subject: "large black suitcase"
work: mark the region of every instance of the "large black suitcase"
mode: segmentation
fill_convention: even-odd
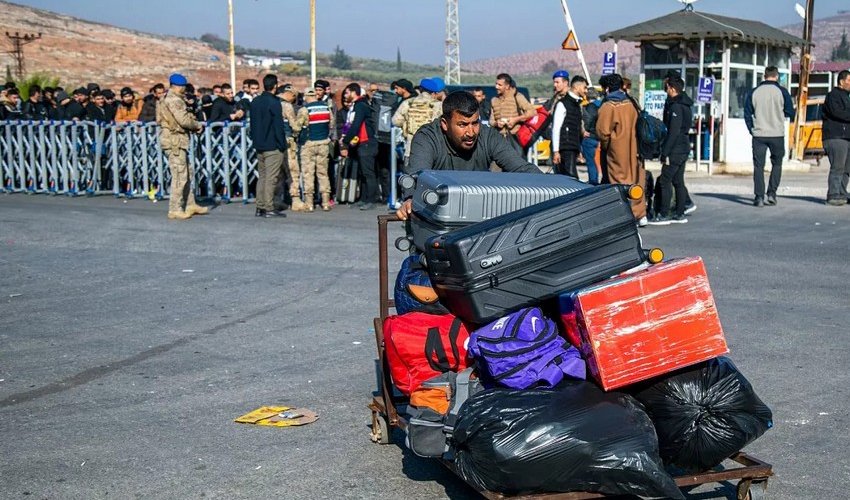
[[[406,198],[412,198],[412,212],[409,219],[409,235],[415,247],[422,251],[431,237],[524,208],[548,200],[590,187],[590,185],[568,176],[524,173],[509,173],[482,171],[452,171],[426,170],[413,175],[402,177],[399,182]]]
[[[431,282],[442,302],[452,313],[469,323],[484,324],[520,308],[530,306],[569,290],[577,289],[603,280],[646,262],[648,253],[643,250],[625,186],[609,185],[590,188],[543,202],[527,208],[431,238],[425,248]]]

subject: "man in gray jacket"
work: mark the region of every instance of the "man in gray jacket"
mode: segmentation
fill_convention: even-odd
[[[770,66],[765,69],[765,80],[747,95],[744,112],[745,121],[752,136],[752,143],[754,170],[753,174],[755,195],[754,206],[777,205],[776,193],[781,179],[782,163],[785,152],[785,118],[794,120],[795,112],[792,99],[788,91],[778,83],[779,72],[776,66]],[[772,167],[766,194],[765,191],[764,176],[765,156],[769,148]]]

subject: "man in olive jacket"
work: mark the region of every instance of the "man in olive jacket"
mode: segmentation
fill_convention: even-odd
[[[208,213],[208,208],[197,205],[191,188],[192,170],[187,158],[190,132],[201,132],[203,127],[187,109],[184,97],[185,87],[188,82],[183,75],[174,73],[169,78],[170,88],[165,98],[156,105],[156,120],[160,127],[160,141],[161,147],[168,157],[171,174],[171,185],[168,215],[168,219],[185,220],[195,215],[200,215]]]

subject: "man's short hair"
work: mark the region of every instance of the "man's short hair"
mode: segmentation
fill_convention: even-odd
[[[769,66],[765,68],[764,78],[778,78],[779,74],[778,68],[775,66]]]
[[[90,96],[92,99],[103,96],[102,92],[98,90],[96,90],[91,92]]]
[[[314,88],[320,88],[327,91],[330,87],[330,83],[326,80],[322,79],[317,79],[314,83]]]
[[[263,77],[263,87],[264,91],[272,92],[275,88],[277,86],[278,80],[277,76],[273,74],[268,74]]]
[[[837,80],[839,82],[843,81],[845,79],[849,76],[850,76],[850,71],[846,70],[843,70],[838,73]]]
[[[607,85],[605,85],[608,91],[612,92],[617,91],[622,89],[623,85],[623,79],[621,75],[614,73],[615,74],[605,75],[608,76],[607,81]]]
[[[496,76],[496,80],[501,80],[505,82],[509,87],[516,87],[515,81],[513,79],[509,74],[505,73],[501,73]]]
[[[16,87],[12,87],[8,89],[7,90],[7,96],[12,95],[20,95],[19,91]]]
[[[679,76],[673,76],[668,79],[667,83],[668,87],[672,88],[676,90],[677,94],[681,94],[684,90],[685,84],[684,80]]]
[[[586,78],[580,75],[576,75],[571,79],[570,84],[571,86],[575,86],[577,84],[581,83],[588,84],[588,82]]]
[[[29,86],[29,95],[31,96],[36,93],[42,93],[42,90],[40,86],[36,84],[33,84]]]
[[[472,116],[479,111],[479,105],[477,100],[469,92],[463,91],[454,91],[447,96],[443,101],[442,107],[443,111],[442,117],[448,121],[455,111],[468,118]]]
[[[346,90],[353,92],[358,96],[360,96],[362,91],[361,86],[357,83],[352,82],[345,87],[345,91]]]
[[[472,93],[479,92],[484,92],[483,88],[479,86],[477,86],[472,89]]]
[[[252,79],[244,79],[242,83],[244,87],[245,85],[250,86]]]
[[[225,83],[219,86],[222,92],[226,90],[232,90],[231,84]]]
[[[214,84],[212,88],[213,92],[216,88],[217,89],[221,90],[223,86],[218,84]],[[229,87],[229,84],[228,85]]]
[[[250,79],[249,82],[249,87],[252,86],[259,86],[260,84],[258,80],[254,79]]]
[[[162,83],[157,83],[152,87],[151,92],[155,92],[157,90],[165,90],[165,85]]]

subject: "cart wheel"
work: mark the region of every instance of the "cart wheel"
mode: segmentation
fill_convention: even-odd
[[[372,413],[372,425],[371,440],[376,443],[381,444],[389,444],[390,442],[391,431],[386,417],[375,412]]]
[[[737,489],[737,498],[740,500],[762,500],[767,498],[767,480],[762,480],[758,481],[754,480],[746,480],[742,479],[738,484]]]

